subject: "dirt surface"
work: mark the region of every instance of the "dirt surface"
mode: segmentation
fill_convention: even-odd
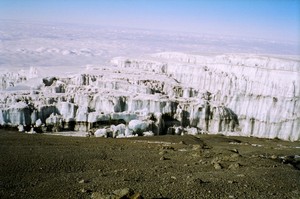
[[[109,194],[118,189],[131,188],[145,198],[266,198],[300,198],[300,180],[299,159],[296,155],[300,155],[300,142],[287,142],[279,140],[274,140],[239,137],[229,137],[218,135],[182,136],[171,136],[139,137],[124,139],[87,138],[56,136],[37,134],[31,135],[8,131],[0,130],[0,198],[91,198],[94,193]]]

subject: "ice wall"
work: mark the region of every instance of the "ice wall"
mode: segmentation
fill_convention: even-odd
[[[12,85],[2,84],[0,99],[0,125],[16,126],[20,125],[27,126],[34,125],[38,120],[50,130],[70,130],[93,131],[102,126],[122,123],[126,125],[133,120],[148,121],[150,130],[157,134],[163,134],[171,132],[187,131],[193,127],[197,132],[218,133],[229,135],[236,135],[275,138],[294,141],[300,139],[300,104],[299,100],[300,92],[300,64],[299,60],[277,57],[239,54],[229,55],[194,55],[181,53],[167,52],[139,58],[117,57],[111,61],[112,66],[95,67],[90,66],[78,74],[54,76],[50,74],[39,76],[41,69],[31,69],[29,75],[19,74],[1,75],[2,82],[12,81]],[[31,85],[27,82],[36,82]]]

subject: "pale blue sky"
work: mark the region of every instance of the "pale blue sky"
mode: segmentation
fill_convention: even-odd
[[[65,22],[95,24],[141,28],[156,29],[202,33],[251,37],[273,40],[300,42],[300,0],[0,0],[0,19],[13,19],[25,21]]]

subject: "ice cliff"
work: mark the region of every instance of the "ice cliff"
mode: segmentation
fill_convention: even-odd
[[[33,128],[39,131],[58,131],[67,130],[90,131],[96,135],[119,137],[135,135],[198,133],[220,133],[229,135],[263,137],[270,138],[278,138],[291,141],[300,140],[300,60],[284,57],[237,54],[215,55],[200,55],[168,52],[138,58],[118,57],[111,60],[111,66],[91,66],[81,70],[79,74],[62,74],[58,75],[44,74],[41,69],[31,68],[29,72],[7,73],[0,75],[1,90],[0,101],[0,126],[21,126],[28,131]]]

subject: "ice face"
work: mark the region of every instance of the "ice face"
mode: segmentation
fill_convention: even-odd
[[[64,129],[86,131],[97,131],[96,136],[107,136],[111,131],[115,137],[123,137],[135,135],[136,131],[151,132],[144,135],[186,132],[190,134],[205,133],[276,138],[293,141],[300,139],[300,104],[299,100],[300,92],[300,61],[295,59],[271,56],[263,56],[244,54],[202,55],[168,52],[138,58],[118,57],[111,60],[111,65],[101,67],[95,66],[89,66],[78,73],[57,75],[42,71],[48,68],[32,68],[27,72],[12,73],[1,75],[2,87],[0,102],[0,124],[4,125],[29,127],[39,121],[39,126],[46,126],[48,130],[56,131]],[[122,129],[116,130],[111,124],[123,124]],[[12,84],[7,88],[8,80]],[[106,125],[111,127],[102,128]]]

